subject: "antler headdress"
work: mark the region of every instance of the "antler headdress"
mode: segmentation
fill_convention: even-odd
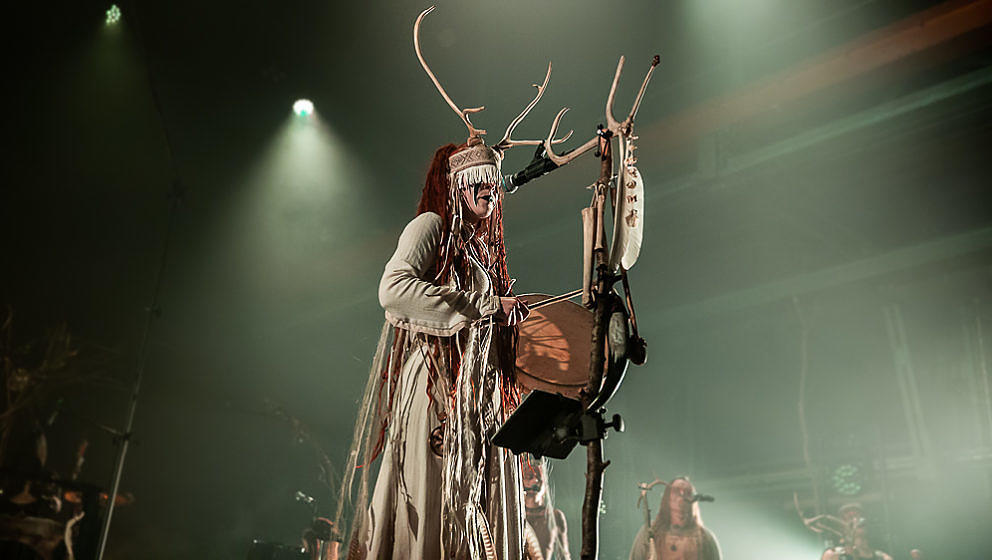
[[[805,516],[799,502],[798,494],[794,492],[794,505],[797,513],[807,528],[819,534],[829,534],[844,542],[852,542],[855,530],[864,520],[861,516],[844,519],[828,514],[821,514],[810,517]],[[853,504],[846,504],[839,509],[838,513],[843,516],[845,512],[850,509],[861,511],[861,505]]]
[[[436,7],[432,6],[423,11],[416,20],[414,26],[414,44],[417,56],[422,66],[442,97],[467,127],[469,134],[466,149],[457,152],[449,158],[449,163],[453,185],[464,186],[470,184],[483,182],[495,185],[500,183],[501,179],[499,172],[502,159],[507,150],[516,146],[537,146],[545,144],[545,140],[513,140],[511,135],[516,127],[539,101],[545,92],[551,73],[550,61],[543,84],[533,84],[537,91],[536,96],[508,126],[503,137],[498,143],[491,147],[485,145],[482,136],[486,134],[486,130],[475,128],[470,119],[470,115],[484,110],[484,106],[461,109],[446,92],[424,58],[420,45],[419,31],[422,20]],[[565,137],[555,140],[547,139],[548,144],[557,144],[563,142],[571,136],[570,132]]]

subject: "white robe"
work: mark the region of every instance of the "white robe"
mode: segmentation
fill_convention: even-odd
[[[410,333],[389,419],[389,432],[367,517],[368,525],[358,543],[363,556],[379,560],[456,558],[470,560],[482,559],[483,533],[489,534],[499,560],[520,560],[523,548],[523,520],[519,466],[512,454],[489,443],[504,416],[500,403],[498,373],[490,363],[490,346],[493,330],[492,316],[500,309],[500,299],[493,291],[487,272],[471,257],[471,274],[462,280],[461,288],[433,285],[432,271],[444,225],[438,214],[423,213],[410,222],[401,235],[395,253],[387,263],[379,288],[379,298],[389,323]],[[461,375],[454,402],[449,397],[449,370],[439,373],[428,396],[428,336],[452,337],[461,333],[464,338]],[[438,412],[446,416],[444,460],[432,451],[428,442],[432,431],[439,426]],[[469,496],[455,500],[458,511],[445,510],[445,496]]]

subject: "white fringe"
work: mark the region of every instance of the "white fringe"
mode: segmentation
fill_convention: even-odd
[[[500,184],[500,176],[498,168],[495,165],[489,164],[473,166],[457,172],[454,178],[454,184],[460,189],[480,183],[490,185],[494,187]]]

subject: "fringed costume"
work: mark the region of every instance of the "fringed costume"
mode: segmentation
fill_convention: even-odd
[[[535,98],[509,126],[502,140],[490,148],[482,141],[483,130],[474,128],[468,117],[479,109],[459,109],[447,94],[421,54],[418,27],[433,7],[421,13],[414,25],[414,46],[420,63],[443,98],[468,128],[469,136],[465,144],[443,146],[434,155],[415,219],[402,232],[395,252],[386,265],[378,291],[386,318],[360,409],[336,516],[339,527],[346,514],[353,518],[347,540],[350,559],[515,560],[523,559],[523,512],[519,462],[508,451],[491,445],[492,437],[521,399],[514,379],[517,333],[515,324],[527,317],[526,305],[512,298],[503,234],[500,165],[505,151],[517,145],[538,146],[542,140],[511,140],[512,131],[540,99],[550,77],[550,68]],[[371,494],[372,471],[379,458],[378,474]]]
[[[512,376],[516,336],[515,327],[498,326],[492,319],[500,309],[500,295],[509,295],[510,285],[505,263],[500,202],[491,217],[474,227],[462,220],[457,187],[461,182],[499,184],[492,150],[482,145],[458,148],[451,145],[438,149],[416,218],[405,228],[379,285],[379,298],[387,319],[373,364],[352,456],[360,476],[351,550],[351,558],[418,558],[513,559],[522,558],[522,513],[519,462],[507,451],[490,445],[490,439],[520,398]],[[382,460],[371,501],[366,492],[371,462],[381,454]]]

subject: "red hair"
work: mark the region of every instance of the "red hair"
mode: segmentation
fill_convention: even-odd
[[[450,198],[449,179],[450,170],[448,160],[451,155],[467,146],[463,144],[459,146],[448,144],[437,149],[428,171],[421,197],[417,207],[416,216],[426,212],[433,212],[441,216],[443,224],[450,225],[453,211],[449,203]]]
[[[447,144],[437,149],[430,165],[416,213],[433,212],[442,218],[442,229],[434,265],[429,274],[433,281],[440,285],[448,284],[454,272],[457,285],[462,287],[470,271],[470,264],[461,248],[454,247],[453,255],[446,254],[445,250],[449,244],[455,210],[452,206],[449,157],[468,145]],[[509,276],[506,264],[506,254],[502,222],[502,204],[501,196],[491,216],[478,224],[476,229],[477,235],[467,242],[480,244],[480,250],[476,251],[488,273],[496,294],[504,296],[509,295]],[[518,328],[495,325],[494,339],[496,360],[501,379],[500,388],[503,413],[507,416],[520,403],[520,392],[515,381],[515,367]],[[373,461],[385,446],[385,436],[389,421],[402,364],[399,358],[408,339],[407,332],[394,326],[393,344],[386,370],[382,372],[378,389],[377,400],[383,418],[378,437],[371,454]],[[427,394],[434,408],[434,380],[439,373],[437,363],[446,363],[451,370],[449,381],[453,398],[461,362],[458,344],[452,344],[450,338],[432,337],[433,358],[426,361],[431,373],[427,383]],[[443,412],[435,409],[435,413],[443,420]],[[382,394],[388,386],[388,394]]]

